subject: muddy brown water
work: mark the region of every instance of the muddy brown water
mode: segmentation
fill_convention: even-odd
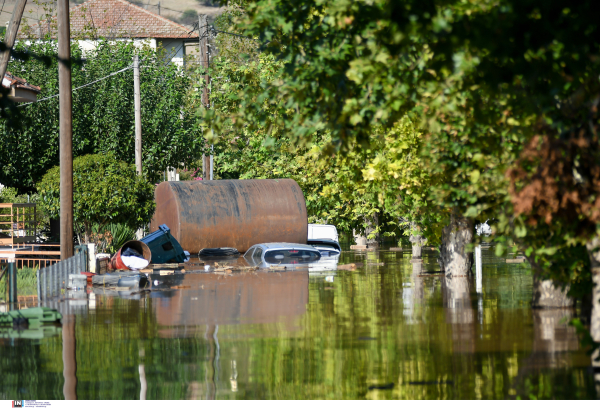
[[[0,339],[1,399],[218,399],[472,399],[569,398],[588,399],[597,397],[589,356],[581,350],[575,330],[564,322],[574,313],[569,310],[531,310],[532,274],[527,264],[508,264],[484,248],[482,283],[471,277],[448,280],[434,273],[437,268],[434,251],[424,251],[424,264],[410,263],[410,251],[343,252],[339,264],[363,263],[357,270],[340,270],[332,272],[286,271],[235,274],[193,273],[151,277],[160,283],[145,295],[93,292],[78,300],[60,335],[36,340]]]

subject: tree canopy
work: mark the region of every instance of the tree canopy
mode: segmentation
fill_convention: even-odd
[[[400,119],[391,129],[375,128],[367,144],[354,143],[355,149],[345,154],[335,153],[331,131],[324,128],[315,132],[310,143],[301,143],[291,134],[289,127],[276,121],[287,116],[286,100],[265,98],[261,100],[261,108],[251,118],[251,122],[237,116],[244,96],[252,90],[261,89],[265,84],[277,82],[282,74],[283,63],[274,55],[260,50],[255,40],[220,34],[217,38],[219,53],[211,62],[211,101],[214,108],[205,112],[219,137],[213,139],[216,154],[215,163],[217,178],[263,178],[286,177],[295,179],[299,183],[305,194],[310,222],[334,223],[341,231],[364,231],[375,217],[378,221],[373,230],[397,236],[402,228],[406,233],[409,222],[418,220],[425,229],[433,231],[438,227],[437,213],[430,210],[425,187],[430,181],[419,163],[418,151],[422,141],[422,133],[418,131],[413,121],[406,116]],[[236,19],[244,15],[243,9],[231,5],[224,14],[217,19],[217,28],[224,31],[238,30]],[[258,116],[272,119],[270,128]],[[238,120],[243,120],[243,125],[237,126]]]
[[[385,134],[408,115],[422,134],[418,148],[419,162],[429,181],[420,195],[431,201],[427,205],[441,218],[455,214],[479,221],[492,220],[499,251],[516,241],[539,271],[566,282],[580,275],[590,264],[581,255],[584,243],[596,234],[600,204],[600,183],[597,104],[600,99],[598,25],[590,2],[500,0],[473,2],[451,1],[390,1],[352,2],[304,0],[265,0],[244,3],[244,12],[233,17],[236,30],[254,39],[261,53],[277,61],[276,72],[229,95],[233,110],[204,112],[207,137],[220,137],[232,129],[245,132],[261,129],[272,139],[284,133],[295,146],[317,147],[324,156],[353,153],[384,142],[386,151]],[[368,167],[367,178],[382,180],[391,175],[389,168]],[[328,143],[322,143],[324,133],[329,135]]]

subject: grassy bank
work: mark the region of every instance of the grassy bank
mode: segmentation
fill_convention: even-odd
[[[32,295],[37,295],[37,280],[36,276],[37,268],[29,268],[25,267],[27,268],[18,269],[17,274],[17,291],[19,296]],[[0,301],[6,301],[7,291],[7,286],[8,278],[6,273],[0,282]]]

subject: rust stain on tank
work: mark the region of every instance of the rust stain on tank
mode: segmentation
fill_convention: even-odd
[[[171,233],[187,251],[194,253],[204,248],[227,247],[234,247],[243,252],[256,243],[275,242],[306,243],[308,226],[305,200],[302,192],[296,181],[289,179],[270,179],[264,180],[174,181],[161,183],[155,190],[156,210],[151,225],[151,231],[157,230],[159,225],[165,224],[171,229]]]

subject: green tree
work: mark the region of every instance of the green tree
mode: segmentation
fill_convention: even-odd
[[[73,63],[73,89],[99,79],[131,65],[134,53],[139,53],[142,67],[140,73],[142,120],[142,154],[144,171],[152,182],[160,180],[165,169],[193,162],[199,156],[201,143],[196,143],[200,132],[196,129],[194,116],[182,111],[192,83],[186,73],[166,59],[162,53],[145,46],[139,48],[128,42],[106,42],[100,40],[97,49],[84,53],[73,43],[72,54],[75,61],[85,58],[79,63]],[[118,159],[130,163],[134,163],[134,124],[133,75],[130,69],[73,92],[73,152],[75,157],[88,154],[113,152]],[[0,123],[0,183],[18,188],[20,192],[31,191],[36,183],[49,169],[58,164],[59,110],[58,97],[19,107],[19,121]],[[43,88],[38,100],[58,94],[58,72],[56,58],[56,42],[36,42],[30,45],[21,42],[16,47],[19,52],[52,57],[49,68],[41,59],[31,58],[26,60],[12,59],[8,70]]]
[[[390,129],[375,128],[368,145],[357,144],[346,156],[336,153],[329,130],[317,130],[310,143],[300,144],[288,134],[287,128],[279,126],[267,127],[263,119],[287,116],[286,100],[262,98],[260,111],[252,118],[253,124],[242,128],[236,127],[236,118],[241,100],[248,89],[259,89],[264,85],[278,80],[283,64],[271,54],[261,52],[255,40],[228,35],[218,35],[217,40],[219,55],[211,61],[211,98],[214,108],[206,113],[224,120],[217,122],[219,137],[214,139],[216,176],[222,178],[266,178],[289,177],[297,181],[305,193],[310,222],[333,222],[340,230],[364,232],[373,218],[379,219],[372,232],[384,231],[389,235],[398,235],[399,227],[409,233],[408,224],[416,221],[428,233],[436,230],[437,209],[433,209],[425,193],[425,186],[430,183],[417,155],[422,139],[413,122],[406,116]],[[217,27],[224,31],[236,31],[235,20],[243,15],[243,9],[231,5],[217,20]],[[201,85],[204,80],[201,76],[198,81]]]
[[[572,4],[557,0],[544,2],[507,0],[484,2],[434,2],[377,0],[365,2],[263,0],[246,4],[247,15],[238,18],[238,30],[258,40],[265,52],[275,56],[282,66],[274,79],[246,89],[237,95],[237,110],[225,120],[214,113],[204,113],[214,132],[222,132],[221,123],[232,123],[239,128],[285,132],[295,144],[304,145],[315,140],[323,129],[331,132],[332,145],[340,154],[368,143],[378,125],[388,130],[409,112],[416,115],[423,134],[421,160],[430,173],[427,196],[443,210],[449,224],[442,234],[442,240],[456,245],[441,247],[447,273],[469,270],[468,245],[473,238],[473,223],[495,218],[495,229],[508,243],[520,242],[534,264],[559,252],[575,261],[583,244],[595,234],[598,223],[599,193],[597,122],[598,70],[598,27],[593,17],[593,3],[588,1]],[[525,160],[529,143],[530,149],[544,151],[548,143],[552,160]],[[279,101],[286,109],[279,115],[266,115],[263,108],[264,101]],[[552,276],[552,269],[536,268],[539,275]],[[553,239],[537,231],[549,231]]]
[[[73,209],[74,227],[81,243],[88,243],[94,227],[101,232],[108,223],[120,223],[135,229],[141,227],[149,222],[155,210],[153,185],[137,174],[134,165],[119,161],[114,153],[105,153],[80,156],[73,161],[73,184],[74,198]],[[60,213],[60,167],[56,166],[49,170],[36,186],[40,196],[40,204],[45,212],[51,217],[58,218]]]

